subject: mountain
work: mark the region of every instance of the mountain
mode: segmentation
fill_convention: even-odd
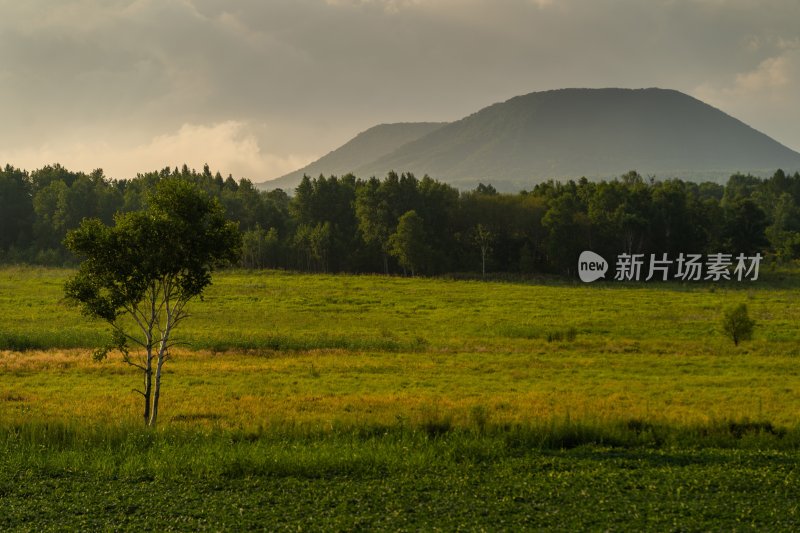
[[[269,189],[280,188],[291,191],[298,185],[305,173],[316,178],[319,174],[340,176],[354,171],[366,162],[375,160],[410,142],[418,139],[441,127],[446,123],[423,122],[421,123],[405,123],[381,124],[373,127],[359,134],[347,143],[307,166],[276,179],[265,182],[258,185]]]
[[[472,188],[479,182],[489,182],[499,189],[517,190],[549,178],[606,178],[620,175],[632,169],[662,178],[677,177],[688,179],[724,179],[733,172],[770,173],[779,167],[791,171],[800,170],[800,154],[717,109],[678,91],[652,88],[648,89],[565,89],[532,93],[489,106],[460,120],[437,127],[426,134],[393,147],[388,142],[379,146],[388,150],[372,159],[364,157],[357,166],[350,160],[350,168],[358,177],[383,176],[390,170],[413,172],[419,176],[425,174],[463,188]],[[309,165],[327,174],[335,171],[316,164]]]

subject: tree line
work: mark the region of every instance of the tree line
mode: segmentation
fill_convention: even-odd
[[[8,165],[0,171],[0,263],[74,264],[75,260],[63,246],[65,235],[85,218],[96,218],[109,225],[116,214],[144,210],[148,192],[164,179],[177,177],[194,183],[223,206],[227,219],[238,223],[243,242],[240,265],[246,268],[279,268],[315,272],[336,272],[438,275],[448,273],[545,273],[574,276],[579,252],[590,249],[608,258],[621,253],[760,253],[779,263],[800,259],[800,173],[788,174],[779,169],[769,179],[742,174],[732,175],[726,185],[646,178],[634,171],[609,181],[547,181],[515,194],[500,194],[489,184],[465,192],[431,178],[391,172],[384,178],[361,179],[352,175],[305,177],[291,196],[282,190],[260,191],[250,181],[212,173],[207,164],[200,172],[185,166],[137,175],[132,180],[112,180],[99,169],[88,174],[53,165],[29,172]]]

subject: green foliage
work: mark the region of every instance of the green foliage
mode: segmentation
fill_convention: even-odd
[[[767,237],[779,260],[786,261],[800,258],[800,210],[793,196],[784,191],[778,198],[774,208],[772,224],[765,231]]]
[[[365,243],[369,245],[376,245],[388,254],[388,240],[393,231],[396,217],[390,210],[389,198],[387,198],[384,190],[385,186],[378,179],[374,177],[364,183],[358,192],[355,205],[356,214],[359,225],[359,230]]]
[[[306,176],[298,187],[291,201],[290,210],[293,217],[292,225],[297,228],[291,243],[299,253],[300,258],[299,267],[306,270],[321,272],[332,270],[338,271],[354,269],[359,261],[359,255],[355,252],[360,244],[357,234],[357,222],[354,206],[358,184],[354,176],[347,175],[340,178],[334,177],[326,178],[322,176],[313,180]]]
[[[763,432],[736,439],[726,426],[706,428],[719,436],[706,438],[708,443],[725,442],[733,446],[696,446],[702,439],[664,427],[641,425],[634,420],[617,426],[595,427],[564,423],[548,427],[497,428],[488,423],[484,432],[437,431],[441,428],[364,427],[357,431],[304,435],[278,429],[262,432],[177,430],[150,433],[126,427],[49,424],[0,427],[0,530],[208,529],[331,530],[613,529],[621,526],[626,529],[739,530],[743,523],[756,530],[796,530],[800,523],[794,511],[798,500],[796,435],[778,436]],[[667,439],[665,445],[647,444],[654,434]],[[630,442],[625,448],[611,443]]]
[[[740,304],[737,306],[731,307],[725,310],[722,322],[723,331],[727,337],[731,339],[737,347],[741,341],[752,340],[752,334],[755,323],[749,316],[746,304]]]
[[[770,179],[735,174],[726,186],[673,179],[658,182],[631,171],[614,180],[593,182],[586,179],[544,182],[517,194],[501,194],[489,184],[464,192],[425,176],[418,180],[413,174],[389,172],[384,178],[360,179],[352,175],[305,177],[291,197],[282,190],[258,191],[250,181],[212,173],[207,166],[200,173],[186,166],[141,174],[129,181],[108,180],[99,169],[87,174],[53,165],[28,173],[9,166],[0,171],[0,219],[5,230],[0,238],[0,262],[60,265],[74,261],[61,244],[67,232],[77,227],[84,218],[96,218],[110,225],[115,213],[137,212],[147,207],[147,195],[163,180],[179,179],[190,182],[220,202],[227,219],[236,222],[247,237],[240,264],[249,268],[277,268],[321,272],[397,272],[411,268],[401,263],[389,238],[396,234],[401,216],[412,210],[425,222],[418,239],[425,248],[424,270],[426,274],[483,272],[488,268],[497,273],[549,273],[574,276],[577,255],[588,248],[607,258],[624,253],[660,254],[697,253],[761,254],[783,264],[800,258],[800,173],[788,175],[778,169]],[[490,246],[475,243],[476,227],[491,231]],[[480,249],[482,261],[476,262],[476,247]]]
[[[724,243],[730,250],[734,250],[738,253],[753,254],[766,248],[768,241],[765,232],[768,225],[767,214],[750,198],[734,202],[725,209],[725,216]]]
[[[34,217],[33,206],[31,202],[31,185],[25,172],[6,164],[6,168],[0,168],[0,252],[14,246],[24,245],[32,236]]]
[[[114,323],[121,313],[129,312],[144,300],[146,291],[151,290],[154,282],[167,282],[177,289],[176,296],[184,301],[200,295],[209,282],[212,269],[238,260],[241,239],[235,225],[226,221],[219,206],[187,182],[179,180],[162,181],[154,193],[148,197],[148,210],[117,215],[113,226],[107,226],[97,219],[85,219],[78,228],[68,233],[65,244],[72,252],[85,259],[76,275],[66,283],[65,290],[68,299],[78,304],[86,315]]]
[[[576,259],[582,250],[588,249],[588,238],[591,222],[586,212],[581,198],[574,184],[570,183],[563,191],[559,191],[556,197],[549,201],[549,208],[542,218],[542,225],[547,234],[544,244],[545,253],[551,258],[551,263],[559,268],[561,274],[572,275],[576,268]]]
[[[128,346],[128,339],[122,331],[118,329],[114,329],[112,332],[112,337],[110,342],[104,346],[98,348],[93,351],[92,356],[93,361],[98,362],[105,360],[111,351],[117,351],[121,353],[125,362],[130,361],[130,354]]]
[[[389,237],[389,247],[391,255],[396,258],[404,270],[408,269],[413,277],[422,268],[430,255],[430,249],[425,242],[425,231],[423,221],[414,210],[406,212],[398,221],[396,232]]]
[[[146,210],[116,215],[113,226],[107,226],[97,219],[84,219],[78,228],[68,233],[65,242],[71,251],[84,259],[77,273],[65,283],[64,290],[68,301],[80,307],[84,315],[106,321],[112,326],[113,338],[111,345],[96,350],[92,357],[98,361],[104,359],[110,349],[115,348],[122,352],[125,362],[143,371],[144,387],[141,393],[145,401],[144,420],[150,426],[156,424],[162,367],[175,343],[171,336],[174,328],[187,316],[186,303],[200,295],[211,282],[211,270],[235,262],[240,255],[241,237],[235,223],[226,220],[221,206],[192,183],[177,178],[160,181],[148,198]],[[140,362],[134,362],[129,356],[126,344],[130,340],[147,352]],[[126,324],[120,317],[132,320],[136,325]]]
[[[426,176],[420,181],[413,174],[389,172],[383,182],[373,178],[358,185],[355,207],[359,231],[364,243],[368,246],[379,250],[382,255],[384,273],[389,273],[389,255],[395,257],[404,271],[411,270],[408,256],[402,264],[397,256],[401,251],[397,244],[408,236],[408,228],[402,228],[403,237],[397,236],[401,217],[411,211],[427,222],[424,228],[415,228],[415,239],[427,248],[426,261],[431,269],[446,270],[447,254],[453,242],[448,230],[453,221],[458,201],[458,192],[450,186],[437,182]]]
[[[281,246],[278,231],[273,227],[268,230],[262,229],[259,225],[256,228],[242,233],[242,244],[241,265],[246,268],[253,269],[275,268],[279,264],[281,257]]]
[[[328,268],[333,236],[330,222],[323,222],[313,226],[304,224],[298,227],[295,235],[294,244],[305,257],[305,269],[318,272],[326,272]]]

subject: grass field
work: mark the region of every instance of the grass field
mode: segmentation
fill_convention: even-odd
[[[80,315],[61,301],[67,270],[5,267],[0,275],[0,529],[129,528],[223,529],[259,526],[269,529],[517,529],[521,527],[700,530],[797,527],[800,429],[800,294],[795,275],[761,282],[724,285],[578,285],[563,283],[509,283],[347,276],[314,276],[273,272],[226,272],[216,275],[204,301],[193,304],[192,317],[176,331],[185,344],[166,365],[159,431],[139,429],[138,376],[116,356],[95,363],[89,353],[106,341],[107,328]],[[757,323],[754,340],[736,347],[719,332],[723,308],[745,302]]]

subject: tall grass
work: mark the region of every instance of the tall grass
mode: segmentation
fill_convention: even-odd
[[[485,425],[462,428],[434,429],[433,424],[384,426],[378,425],[311,431],[288,427],[257,431],[179,429],[174,427],[156,431],[132,426],[116,425],[91,426],[59,422],[0,426],[0,466],[17,470],[31,469],[50,473],[79,471],[98,476],[143,479],[193,477],[291,476],[312,478],[336,475],[366,476],[402,470],[432,468],[441,465],[463,463],[489,464],[513,457],[588,446],[605,448],[686,449],[698,448],[797,451],[800,446],[800,431],[773,428],[769,423],[726,422],[694,427],[680,427],[646,424],[633,420],[610,423],[574,422],[561,420],[539,425]]]

